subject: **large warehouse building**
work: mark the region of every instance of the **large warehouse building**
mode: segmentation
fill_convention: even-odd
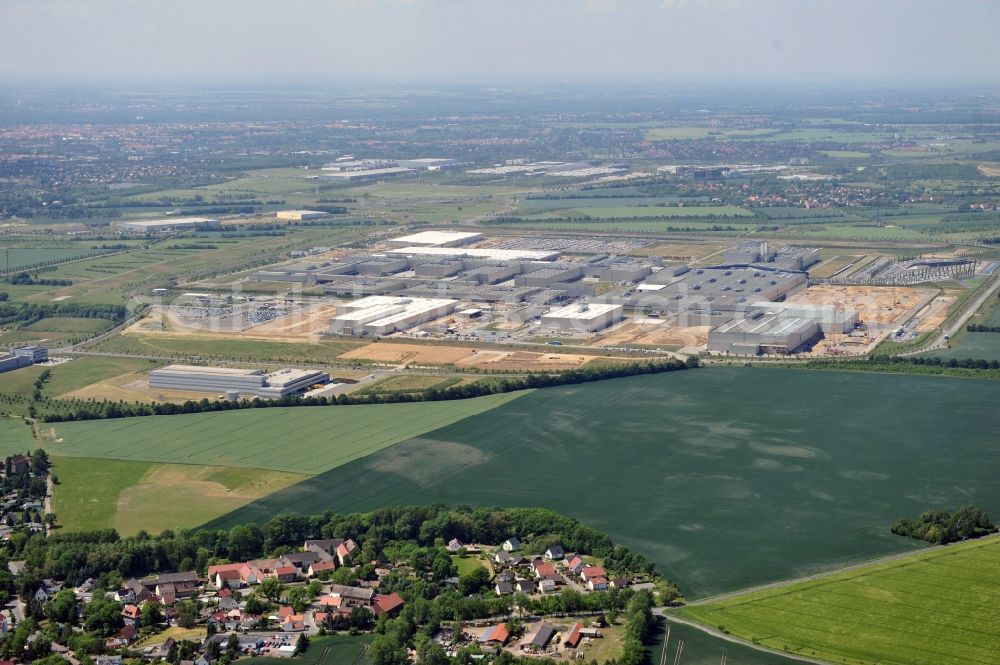
[[[381,336],[404,330],[452,313],[458,308],[459,301],[451,299],[387,296],[370,296],[338,306],[338,313],[330,322],[329,332],[333,334],[356,336]]]
[[[315,385],[328,383],[330,378],[327,373],[315,370],[283,369],[266,375],[262,370],[183,365],[171,365],[149,372],[149,387],[170,390],[219,393],[243,397],[277,398],[302,393]]]
[[[576,331],[594,332],[608,327],[623,319],[623,306],[609,303],[577,303],[552,310],[541,316],[541,323],[543,327],[569,332]]]
[[[321,211],[303,210],[286,210],[276,212],[276,219],[284,221],[303,221],[322,218],[329,216],[329,213]]]
[[[391,239],[386,242],[390,247],[454,247],[464,245],[483,240],[484,236],[482,233],[449,231],[425,231]]]
[[[537,261],[544,261],[555,260],[561,254],[555,251],[480,248],[408,246],[386,251],[387,254],[410,256],[415,256],[462,257],[488,259],[503,261],[516,261],[520,260]]]
[[[124,230],[139,233],[157,233],[204,228],[211,228],[219,226],[219,220],[205,217],[180,217],[157,220],[144,220],[120,223],[119,227]]]

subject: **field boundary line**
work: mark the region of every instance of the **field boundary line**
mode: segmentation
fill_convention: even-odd
[[[761,652],[779,656],[789,659],[816,665],[829,665],[832,661],[821,660],[771,648],[751,642],[689,619],[670,614],[663,613],[665,621],[681,624],[699,630],[716,638],[747,647]]]
[[[987,543],[1000,539],[1000,533],[975,539],[940,545],[936,545],[867,560],[827,571],[796,578],[791,578],[748,588],[741,590],[719,594],[687,603],[682,607],[697,607],[733,599],[761,592],[779,589],[801,583],[819,580],[826,578],[908,558],[929,554],[972,543]]]

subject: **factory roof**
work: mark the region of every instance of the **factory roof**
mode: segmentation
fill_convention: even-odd
[[[205,224],[214,223],[219,221],[213,218],[199,217],[179,217],[175,218],[171,218],[152,220],[142,220],[123,222],[123,224],[132,227],[143,227],[154,228],[158,226],[175,226]]]
[[[542,261],[553,260],[559,256],[559,252],[553,251],[518,250],[483,248],[444,247],[426,247],[412,246],[397,249],[387,250],[386,254],[417,255],[426,255],[464,257],[506,260],[537,260]]]
[[[160,372],[178,372],[208,374],[221,375],[234,375],[251,376],[260,375],[262,371],[254,369],[232,368],[201,366],[177,364],[175,365],[169,365],[153,371]]]
[[[551,310],[542,316],[549,317],[571,319],[588,320],[599,317],[616,310],[622,309],[622,305],[618,305],[609,303],[577,303]]]
[[[451,242],[458,242],[465,241],[469,242],[483,238],[483,233],[448,231],[431,231],[425,231],[391,239],[391,242],[395,242],[406,243],[410,245],[420,245],[433,246],[440,245]]]
[[[814,322],[807,318],[770,315],[765,315],[760,317],[751,319],[736,319],[721,325],[715,331],[720,333],[741,332],[753,334],[772,336],[783,336],[807,326],[814,325]]]
[[[320,370],[303,369],[285,368],[266,375],[267,384],[273,387],[284,386],[301,380],[307,378],[323,374]]]

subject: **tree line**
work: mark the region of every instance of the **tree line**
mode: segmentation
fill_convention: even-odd
[[[607,379],[676,371],[699,367],[697,358],[690,358],[686,361],[674,360],[633,362],[589,368],[585,367],[554,374],[530,374],[526,376],[505,378],[494,381],[465,384],[413,393],[394,392],[367,394],[346,394],[328,397],[287,396],[271,400],[256,398],[248,400],[211,400],[189,401],[179,404],[170,403],[132,404],[121,402],[87,403],[68,413],[49,413],[41,417],[44,422],[57,422],[159,415],[170,415],[261,408],[277,408],[303,406],[334,406],[368,404],[380,404],[465,399],[520,390],[579,384]]]
[[[127,308],[121,305],[95,304],[66,302],[53,304],[19,303],[8,303],[0,304],[0,325],[16,324],[29,325],[46,318],[56,317],[93,318],[107,319],[119,323],[123,322],[127,316]]]
[[[945,544],[983,537],[997,532],[997,528],[985,512],[971,505],[961,507],[953,514],[945,510],[924,512],[915,520],[900,518],[891,525],[891,533],[928,542],[934,544]]]

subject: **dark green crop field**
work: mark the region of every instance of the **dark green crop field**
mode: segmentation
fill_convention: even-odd
[[[362,511],[385,505],[427,503],[547,507],[572,515],[651,558],[693,598],[799,576],[917,547],[917,543],[891,535],[888,527],[896,517],[972,502],[995,514],[1000,512],[1000,479],[990,461],[1000,452],[1000,382],[949,378],[741,368],[714,368],[541,390],[504,405],[354,461],[248,505],[210,524],[220,528],[285,512]]]

